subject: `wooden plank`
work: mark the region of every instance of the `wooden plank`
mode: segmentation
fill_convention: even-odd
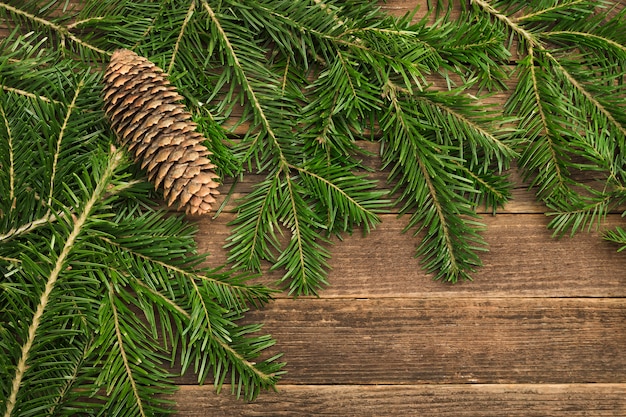
[[[284,352],[287,373],[281,382],[285,384],[395,385],[480,383],[490,384],[611,383],[624,381],[626,372],[626,306],[622,299],[554,298],[496,298],[431,297],[427,298],[363,299],[278,299],[262,310],[248,313],[246,321],[266,323],[262,332],[272,334],[279,344],[268,353]],[[180,379],[180,384],[195,384],[195,376],[187,375]]]
[[[504,207],[498,208],[497,213],[523,214],[530,213],[544,213],[546,209],[545,205],[537,200],[535,193],[524,180],[524,175],[514,162],[511,168],[503,174],[508,176],[512,186],[510,201]],[[225,178],[219,189],[220,193],[216,206],[222,206],[222,212],[236,212],[238,201],[252,191],[253,187],[265,179],[265,175],[261,174],[246,173],[244,177],[236,183],[233,178]],[[363,165],[373,171],[367,173],[369,178],[378,182],[378,189],[388,190],[392,188],[393,184],[388,183],[389,170],[382,170],[382,162],[379,156],[380,144],[376,142],[358,140],[356,144],[370,155],[360,157]],[[575,179],[587,185],[592,186],[596,183],[591,173],[581,173],[576,174]],[[486,210],[480,206],[477,211],[483,214],[492,214],[491,210]],[[398,208],[390,207],[390,212],[396,213]],[[393,201],[398,195],[387,198]]]
[[[428,13],[427,0],[380,0],[378,3],[381,10],[387,14],[394,16],[400,17],[417,9],[414,17],[414,21],[417,21],[422,18]],[[452,17],[455,18],[460,14],[460,9],[457,5],[452,11]],[[431,1],[434,5],[436,3]]]
[[[522,182],[521,175],[515,168],[507,172],[513,185],[510,202],[496,211],[499,213],[544,213],[546,209],[544,204],[538,201],[530,188]],[[219,187],[220,194],[217,198],[216,208],[222,206],[222,212],[235,212],[239,201],[253,190],[254,185],[259,183],[265,179],[265,175],[253,174],[245,174],[244,178],[235,183],[233,178],[225,178],[223,184]],[[380,171],[372,172],[367,175],[370,179],[378,181],[378,189],[390,189],[391,185],[387,183],[387,179],[389,171]],[[487,212],[483,207],[479,207],[477,211],[483,214],[492,214],[491,209]],[[398,211],[398,208],[390,206],[389,210],[393,213]],[[371,162],[370,167],[376,164]],[[388,197],[387,199],[394,200]]]
[[[536,385],[532,384],[506,385],[463,384],[459,385],[362,386],[337,385],[333,386],[291,385],[280,386],[279,392],[262,393],[254,403],[247,403],[227,394],[215,395],[211,386],[183,386],[172,398],[177,402],[177,415],[190,417],[207,415],[240,417],[249,416],[340,416],[351,417],[388,416],[485,417],[535,417],[626,416],[626,384],[582,384]]]
[[[484,265],[473,274],[474,281],[454,284],[443,284],[424,272],[414,255],[419,239],[402,232],[406,220],[392,215],[382,216],[383,222],[369,235],[364,237],[359,233],[345,237],[343,241],[334,240],[331,249],[329,280],[330,284],[320,295],[326,298],[357,297],[450,297],[454,296],[507,297],[626,297],[626,255],[616,252],[617,246],[602,240],[598,233],[581,233],[574,236],[555,239],[546,227],[548,220],[544,214],[516,215],[500,215],[483,217],[487,227],[484,236],[490,251],[480,255]],[[218,266],[226,262],[227,252],[223,247],[231,231],[227,223],[235,217],[231,214],[222,214],[216,220],[206,217],[196,218],[199,229],[197,239],[200,251],[212,253],[208,264]],[[271,284],[282,276],[280,271],[268,272],[266,268],[264,281]],[[606,226],[623,225],[623,219],[616,215],[609,215]]]

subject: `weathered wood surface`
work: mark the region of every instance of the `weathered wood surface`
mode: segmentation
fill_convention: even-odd
[[[434,280],[422,270],[418,259],[413,258],[419,240],[409,233],[403,234],[404,220],[393,215],[382,216],[382,224],[368,236],[353,235],[331,246],[332,257],[330,261],[329,286],[320,293],[320,298],[351,298],[460,297],[505,297],[509,298],[528,297],[626,297],[626,256],[616,253],[616,246],[602,240],[597,233],[580,234],[555,240],[546,228],[547,220],[544,214],[525,214],[521,215],[499,214],[483,219],[487,228],[484,234],[490,250],[482,255],[483,266],[473,274],[474,281],[447,285]],[[226,225],[234,216],[223,214],[215,220],[205,219],[198,222],[199,232],[197,236],[201,250],[211,252],[209,263],[214,266],[224,264],[228,253],[222,248],[231,230]],[[272,282],[280,278],[280,270],[265,274],[265,281]],[[623,224],[622,218],[610,214],[607,225]],[[293,301],[297,307],[305,297]]]
[[[626,314],[626,307],[621,299],[597,298],[540,298],[424,297],[376,298],[363,299],[302,299],[295,302],[289,299],[275,300],[267,309],[248,315],[250,320],[265,323],[265,331],[270,333],[279,341],[275,349],[286,352],[287,373],[282,380],[286,384],[319,385],[383,385],[480,383],[485,384],[530,384],[611,383],[623,380],[626,373],[626,353],[623,348],[624,337],[614,333],[622,328]],[[195,379],[191,374],[188,380],[180,381],[193,383]]]
[[[624,384],[460,384],[438,385],[421,384],[417,385],[379,385],[375,386],[343,385],[282,385],[279,393],[261,396],[253,403],[243,405],[224,395],[215,396],[209,387],[183,386],[177,395],[179,414],[190,417],[221,416],[235,417],[242,416],[335,416],[358,417],[380,416],[493,417],[540,417],[563,416],[573,417],[592,416],[626,416],[624,401],[626,390]]]
[[[382,223],[366,238],[358,233],[333,242],[329,286],[316,297],[291,298],[282,293],[263,310],[250,312],[245,320],[265,323],[264,331],[272,334],[278,342],[273,352],[283,351],[288,371],[275,392],[263,392],[256,401],[248,404],[229,395],[227,386],[221,395],[216,395],[212,386],[196,386],[193,374],[179,377],[180,390],[173,398],[180,416],[313,416],[317,415],[352,416],[626,416],[626,278],[626,257],[594,232],[554,240],[547,228],[546,208],[538,203],[514,168],[510,172],[516,184],[511,202],[494,216],[483,213],[489,251],[482,256],[484,266],[473,275],[474,281],[451,285],[433,281],[413,256],[419,239],[402,232],[406,220],[392,213],[382,216]],[[218,218],[194,218],[199,228],[197,239],[201,250],[212,252],[210,263],[216,266],[226,261],[227,251],[222,248],[230,231],[227,223],[234,218],[234,200],[248,193],[255,179],[251,177],[238,185]],[[388,12],[400,16],[420,4],[423,13],[427,0],[389,0],[381,7]],[[606,227],[624,223],[618,213],[607,216]],[[268,284],[280,278],[280,271],[263,275]],[[363,143],[369,150],[376,151],[375,145]],[[367,162],[373,166],[380,162],[374,158]],[[384,187],[385,174],[377,174]],[[228,181],[223,188],[225,194],[230,188]]]

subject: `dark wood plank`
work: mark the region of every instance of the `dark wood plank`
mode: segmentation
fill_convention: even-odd
[[[228,394],[216,396],[211,386],[184,386],[173,397],[177,404],[178,415],[187,417],[212,415],[217,416],[334,416],[357,417],[379,416],[464,417],[543,417],[626,416],[626,385],[620,384],[505,385],[464,384],[460,385],[361,386],[318,386],[282,385],[277,393],[262,393],[254,403],[246,403]]]
[[[507,384],[584,383],[610,383],[623,381],[626,373],[626,306],[622,299],[554,298],[496,298],[431,297],[427,298],[359,299],[277,299],[263,310],[248,313],[247,321],[265,323],[264,333],[270,333],[278,342],[277,350],[284,352],[287,373],[281,382],[285,384],[368,384],[447,384],[470,383]],[[196,382],[192,374],[181,378],[181,384]]]
[[[409,233],[401,233],[406,221],[393,215],[383,216],[383,223],[367,237],[357,233],[332,244],[329,277],[330,285],[319,295],[325,298],[342,297],[466,297],[470,296],[493,297],[626,297],[626,254],[616,252],[617,246],[602,240],[598,233],[581,233],[574,236],[555,239],[546,227],[548,220],[544,214],[514,215],[500,214],[495,216],[485,216],[483,220],[487,227],[484,235],[490,251],[481,255],[484,266],[473,275],[474,281],[454,284],[442,284],[424,272],[414,254],[420,240]],[[222,214],[217,219],[197,218],[199,230],[197,237],[200,250],[211,252],[209,263],[214,266],[224,264],[228,253],[223,247],[231,231],[227,223],[234,218],[232,214]],[[616,215],[609,215],[606,227],[623,224],[623,219]],[[266,270],[264,280],[270,284],[280,278],[280,270],[268,274]]]

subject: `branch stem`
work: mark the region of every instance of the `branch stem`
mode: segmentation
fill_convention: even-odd
[[[532,45],[538,45],[538,42],[534,35],[512,20],[506,15],[501,13],[485,0],[471,0],[470,3],[475,4],[482,8],[486,12],[498,20],[504,23],[508,27],[527,41]]]
[[[529,65],[532,80],[533,92],[537,106],[537,110],[540,116],[542,129],[550,149],[550,153],[558,179],[559,184],[564,185],[565,181],[556,151],[555,146],[548,123],[548,119],[544,110],[543,101],[540,92],[539,82],[537,76],[535,64],[534,65],[535,59],[534,48],[532,44],[530,44],[528,50],[528,55],[530,60]]]
[[[555,65],[576,90],[577,90],[599,110],[607,119],[611,123],[624,135],[626,136],[626,128],[613,116],[609,110],[596,99],[594,94],[592,94],[567,71],[553,55],[546,51],[545,54]]]
[[[56,174],[59,156],[63,142],[64,137],[72,113],[76,106],[76,101],[81,91],[84,84],[84,80],[81,80],[77,86],[71,102],[68,108],[59,133],[53,158],[53,162],[50,177],[50,187],[47,204],[48,208],[48,212],[50,212],[54,193]]]
[[[251,86],[244,69],[232,44],[229,39],[227,34],[215,13],[206,0],[202,0],[202,5],[209,15],[211,21],[215,26],[224,43],[225,48],[233,61],[234,66],[239,74],[239,79],[241,86],[247,93],[248,98],[251,102],[256,114],[260,119],[264,129],[272,140],[279,154],[280,164],[282,169],[286,169],[288,163],[281,149],[277,138],[256,94]]]
[[[193,15],[196,5],[195,0],[192,0],[186,14],[185,18],[181,27],[175,44],[173,50],[172,55],[167,71],[169,74],[172,71],[178,51],[186,28],[190,20]]]
[[[1,85],[2,90],[35,99],[39,99],[45,102],[57,104],[58,105],[62,105],[63,103],[59,101],[51,99],[47,97],[39,95],[34,94],[27,91],[7,86],[3,85]]]
[[[577,0],[573,2],[565,2],[560,4],[554,5],[556,6],[546,8],[533,13],[529,13],[522,16],[517,17],[514,21],[518,22],[535,18],[535,17],[539,16],[564,8],[569,8],[578,4],[583,4],[588,2],[588,0]]]
[[[65,217],[65,212],[59,212],[55,214],[48,212],[42,217],[38,219],[32,221],[21,226],[10,230],[6,233],[0,236],[0,242],[10,239],[14,237],[31,231],[56,219]]]
[[[13,137],[10,125],[3,106],[0,106],[0,112],[6,129],[8,146],[9,160],[9,199],[11,202],[10,210],[15,210],[16,206],[15,189],[15,174],[14,163],[15,165],[14,156]]]
[[[140,415],[143,417],[147,416],[143,408],[143,404],[138,389],[129,361],[128,357],[126,353],[124,340],[122,336],[122,331],[119,320],[118,312],[115,303],[115,296],[113,286],[109,284],[109,300],[113,314],[114,324],[118,348],[127,374],[131,385],[133,394],[136,400]]]
[[[76,24],[68,26],[59,25],[47,20],[0,1],[0,7],[6,10],[10,13],[21,16],[53,30],[59,34],[61,38],[61,43],[63,46],[65,38],[67,38],[80,45],[99,53],[110,56],[111,53],[96,47],[82,40],[70,32],[70,29],[74,27]],[[96,19],[93,18],[89,20]]]

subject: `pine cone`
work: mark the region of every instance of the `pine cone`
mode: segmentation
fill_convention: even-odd
[[[170,206],[177,201],[179,210],[184,207],[188,214],[203,214],[209,212],[217,194],[218,177],[213,170],[215,167],[207,156],[211,154],[202,143],[205,139],[203,135],[195,130],[197,126],[191,119],[191,115],[181,103],[183,98],[169,82],[162,70],[151,62],[129,50],[123,49],[114,51],[104,77],[104,91],[105,111],[120,143],[134,153],[135,161],[141,163],[141,167],[147,170],[148,177],[156,187],[162,185],[165,199]]]

